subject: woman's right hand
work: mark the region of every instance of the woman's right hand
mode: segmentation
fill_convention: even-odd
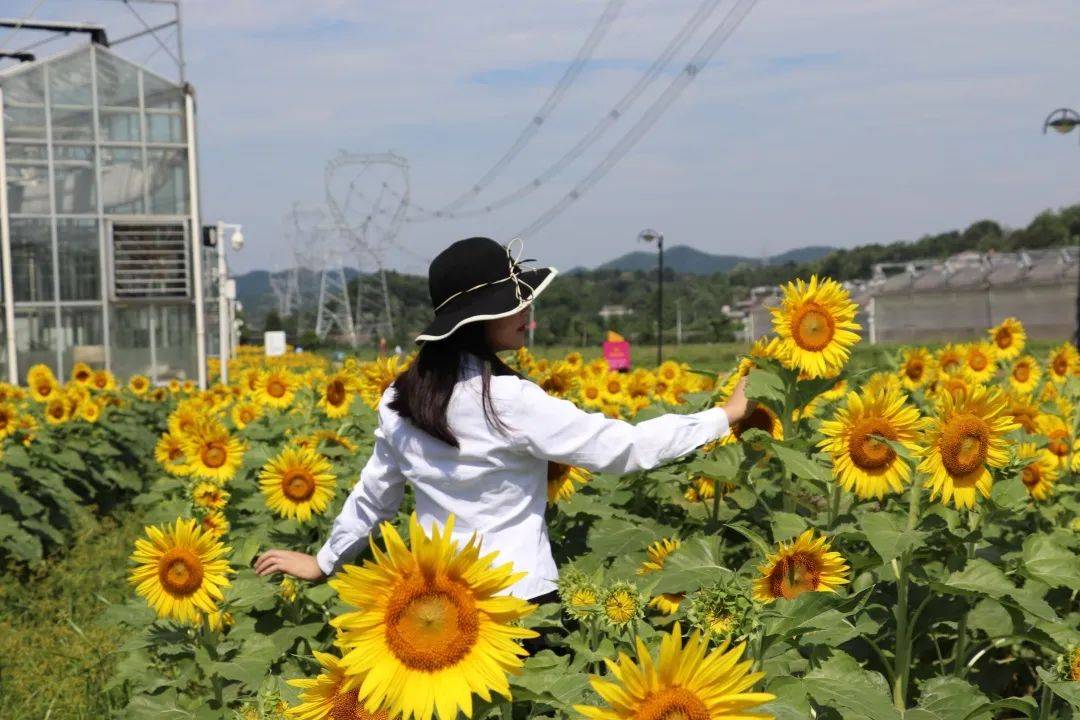
[[[308,581],[322,581],[326,576],[318,565],[314,556],[303,553],[281,549],[271,549],[260,555],[255,561],[254,568],[258,575],[263,576],[278,572]]]

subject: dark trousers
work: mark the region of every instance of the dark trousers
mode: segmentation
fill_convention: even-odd
[[[560,649],[554,646],[552,641],[563,635],[558,628],[546,628],[538,630],[540,634],[536,637],[524,640],[522,644],[532,657],[544,649],[551,649],[558,654]],[[551,591],[528,601],[533,604],[540,605],[559,602],[558,592]]]

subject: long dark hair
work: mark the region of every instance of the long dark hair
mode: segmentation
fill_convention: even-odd
[[[493,352],[486,339],[482,321],[463,326],[443,340],[424,342],[412,364],[393,383],[395,394],[389,405],[398,415],[411,421],[416,427],[454,447],[460,446],[447,421],[447,411],[453,389],[458,380],[464,356],[468,354],[478,358],[481,370],[482,406],[487,422],[498,429],[504,428],[491,399],[490,388],[491,377],[507,375],[520,376]]]

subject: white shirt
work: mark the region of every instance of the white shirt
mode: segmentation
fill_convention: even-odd
[[[558,573],[551,551],[545,519],[548,460],[596,471],[622,473],[652,468],[689,453],[701,445],[728,433],[729,419],[720,407],[685,415],[669,414],[634,425],[582,410],[569,401],[552,397],[531,381],[511,376],[491,377],[491,400],[506,431],[489,426],[482,410],[480,368],[475,360],[463,364],[463,372],[453,391],[447,412],[448,424],[460,444],[457,449],[415,427],[387,406],[395,392],[391,386],[381,399],[373,453],[335,521],[329,537],[317,554],[318,565],[328,576],[356,556],[377,524],[394,517],[402,500],[406,480],[413,486],[417,516],[424,530],[455,515],[454,538],[463,543],[476,532],[485,552],[498,551],[497,565],[512,561],[514,569],[528,574],[506,592],[527,600],[555,590]]]

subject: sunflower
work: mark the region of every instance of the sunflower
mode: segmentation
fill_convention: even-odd
[[[928,421],[923,436],[922,460],[917,468],[928,476],[924,487],[931,488],[931,501],[940,498],[945,505],[951,502],[958,508],[974,508],[977,491],[988,498],[992,482],[988,467],[1002,467],[1008,462],[1007,441],[1005,434],[1019,427],[1008,414],[1004,397],[996,388],[976,387],[961,399],[947,393],[942,395],[937,415]]]
[[[295,601],[299,592],[299,587],[297,583],[293,578],[287,576],[282,579],[278,589],[278,594],[281,598],[290,603]]]
[[[997,326],[988,330],[988,334],[996,350],[998,357],[1003,360],[1010,360],[1020,355],[1026,345],[1026,332],[1021,322],[1012,316],[1004,320]]]
[[[918,448],[916,440],[923,422],[917,409],[907,404],[905,395],[895,391],[887,391],[876,395],[849,393],[846,404],[838,408],[832,420],[822,422],[820,430],[825,437],[818,446],[831,454],[837,482],[846,490],[855,493],[860,499],[883,498],[887,492],[901,492],[910,479],[911,467],[891,446],[877,438],[884,438],[896,442],[914,453]]]
[[[592,477],[591,473],[584,468],[553,462],[548,462],[547,471],[547,496],[549,504],[567,500],[574,495],[578,487],[587,483]]]
[[[168,472],[175,475],[187,475],[191,473],[191,469],[184,454],[183,441],[172,432],[165,432],[155,445],[155,458],[159,465]]]
[[[577,390],[581,405],[587,409],[599,409],[605,404],[604,391],[604,384],[603,379],[595,376],[587,376],[580,379],[577,384]]]
[[[1071,681],[1076,682],[1080,682],[1080,645],[1071,650],[1068,660],[1068,665],[1069,671],[1068,676]]]
[[[714,639],[723,639],[744,636],[757,624],[756,607],[745,585],[738,578],[726,578],[701,588],[690,596],[686,613],[691,625],[708,637]]]
[[[560,361],[552,364],[548,371],[544,373],[538,381],[539,386],[550,395],[557,397],[564,397],[573,390],[579,368],[564,361]]]
[[[93,369],[87,364],[81,361],[74,363],[71,372],[71,379],[80,385],[88,385],[93,375]]]
[[[643,616],[644,600],[636,586],[632,583],[624,581],[616,581],[607,590],[601,598],[599,603],[602,616],[608,624],[617,629],[624,628]]]
[[[901,381],[895,373],[879,371],[870,375],[862,386],[863,393],[872,396],[889,392],[894,392],[898,393],[903,392],[903,386]]]
[[[760,602],[769,603],[777,599],[791,599],[809,591],[835,592],[839,586],[849,582],[848,575],[849,568],[841,554],[832,550],[824,535],[815,539],[813,530],[807,530],[791,543],[779,543],[776,553],[769,555],[764,564],[758,567],[762,576],[754,581],[753,597]]]
[[[146,393],[150,387],[150,381],[145,375],[134,375],[129,379],[128,386],[132,393],[140,397],[146,394]]]
[[[769,408],[763,404],[757,403],[743,418],[731,426],[731,431],[720,440],[722,445],[731,444],[742,441],[743,434],[752,429],[762,430],[776,440],[783,440],[783,425],[778,416]]]
[[[51,370],[46,365],[38,364],[30,368],[27,374],[27,384],[29,388],[31,397],[35,402],[44,403],[51,399],[59,390],[59,385]]]
[[[347,414],[354,398],[354,379],[343,371],[330,376],[326,381],[319,399],[318,405],[329,418],[341,418]]]
[[[336,480],[330,461],[309,447],[287,447],[277,456],[268,461],[260,473],[260,485],[268,507],[282,517],[295,519],[301,522],[309,521],[313,515],[325,512],[336,490]]]
[[[902,350],[902,358],[899,375],[904,387],[910,390],[916,390],[926,385],[933,377],[934,364],[933,355],[925,348],[919,347]]]
[[[671,360],[666,360],[656,370],[657,379],[665,384],[669,388],[676,384],[683,374],[683,369],[681,365],[675,361]]]
[[[89,384],[94,389],[98,391],[108,391],[115,390],[117,386],[115,376],[107,370],[102,369],[94,372]]]
[[[655,609],[663,615],[672,615],[678,611],[681,603],[685,597],[685,593],[662,593],[649,600],[647,606]]]
[[[47,423],[51,425],[58,425],[67,422],[70,418],[70,405],[65,398],[59,396],[55,396],[47,401],[44,413]]]
[[[168,428],[170,433],[180,438],[194,435],[198,430],[201,424],[207,420],[208,416],[206,410],[198,401],[184,400],[178,404],[168,418]]]
[[[859,341],[859,336],[855,331],[862,329],[854,320],[857,307],[850,299],[848,292],[838,283],[830,279],[818,280],[817,276],[812,276],[809,284],[799,279],[783,287],[783,297],[778,307],[770,308],[773,318],[773,327],[780,341],[777,350],[778,357],[787,367],[801,371],[811,378],[834,376],[847,361],[851,347]]]
[[[102,412],[101,406],[92,401],[85,401],[79,405],[78,412],[79,418],[88,423],[95,423],[100,419]]]
[[[1070,376],[1075,374],[1080,368],[1080,354],[1071,343],[1066,342],[1051,351],[1047,359],[1048,376],[1054,383],[1062,383]]]
[[[628,382],[626,375],[616,372],[609,372],[603,380],[602,388],[604,397],[610,403],[621,404],[626,400]]]
[[[1006,394],[1006,411],[1029,435],[1038,433],[1037,424],[1037,419],[1042,414],[1038,406],[1030,395],[1012,394]]]
[[[987,342],[974,342],[967,345],[965,356],[965,363],[964,367],[967,373],[973,381],[980,384],[988,382],[993,376],[996,370],[996,363],[997,357],[996,346]]]
[[[300,697],[301,703],[288,709],[286,716],[300,720],[389,720],[390,716],[384,709],[370,714],[360,703],[358,699],[359,678],[346,675],[345,668],[341,660],[332,654],[316,651],[312,653],[324,670],[314,679],[294,679],[287,681],[291,685],[301,689]]]
[[[197,520],[178,518],[172,526],[147,526],[144,531],[147,537],[135,540],[135,551],[130,558],[138,565],[131,571],[129,582],[136,586],[136,593],[145,598],[160,618],[171,618],[193,624],[200,622],[199,611],[210,613],[217,610],[217,602],[223,599],[221,588],[230,585],[227,576],[232,572],[224,556],[231,550],[210,534],[199,529]]]
[[[360,367],[358,383],[362,400],[372,409],[377,409],[383,395],[386,390],[394,381],[409,365],[410,360],[400,361],[395,354],[385,358],[379,358],[373,362],[364,364]]]
[[[1054,414],[1042,413],[1036,421],[1038,432],[1047,438],[1046,448],[1043,452],[1054,461],[1059,468],[1063,467],[1069,463],[1070,450],[1073,454],[1072,463],[1073,469],[1080,469],[1080,439],[1072,439],[1069,426],[1063,417]]]
[[[255,400],[265,406],[281,409],[289,407],[292,403],[299,383],[295,375],[285,369],[273,368],[262,373],[259,377],[256,385]]]
[[[216,483],[207,481],[200,481],[191,490],[191,496],[193,504],[197,507],[212,509],[219,509],[223,508],[227,505],[230,493]]]
[[[6,402],[0,404],[0,441],[13,434],[17,430],[18,412],[14,406]]]
[[[954,373],[959,371],[966,363],[966,347],[963,345],[957,345],[949,343],[939,349],[936,355],[936,364],[940,371],[946,373]]]
[[[234,477],[241,466],[246,448],[241,440],[231,436],[226,428],[216,421],[203,421],[193,434],[182,439],[182,447],[192,475],[205,479],[226,482]]]
[[[677,538],[664,538],[654,542],[647,547],[647,554],[648,558],[636,571],[636,575],[645,575],[662,569],[668,556],[680,547],[681,541]]]
[[[263,406],[254,402],[246,401],[235,404],[232,409],[230,415],[234,425],[239,430],[243,430],[249,424],[261,417],[263,413]]]
[[[590,676],[590,685],[607,707],[575,705],[574,710],[593,720],[673,720],[677,718],[704,720],[727,718],[747,720],[754,718],[771,719],[771,714],[749,712],[752,708],[775,699],[773,694],[749,691],[764,676],[763,672],[751,672],[752,661],[742,659],[746,643],[731,648],[727,641],[710,651],[708,640],[695,630],[683,646],[681,624],[676,621],[670,634],[663,635],[656,661],[641,638],[636,638],[637,661],[622,653],[617,661],[605,660],[612,681]]]
[[[1017,358],[1012,365],[1009,372],[1009,385],[1015,392],[1027,394],[1034,391],[1041,375],[1041,368],[1035,358],[1029,355],[1024,355]]]
[[[234,618],[231,612],[216,610],[205,615],[207,625],[212,632],[221,632],[226,628],[234,625]]]
[[[200,526],[203,530],[215,538],[219,538],[229,531],[230,525],[224,514],[219,510],[213,510],[204,514],[200,519]]]
[[[557,583],[557,591],[564,608],[571,617],[579,621],[585,621],[595,617],[599,610],[599,599],[601,595],[601,591],[592,578],[579,570],[572,567],[560,573]]]
[[[358,695],[368,713],[384,707],[391,715],[430,720],[436,712],[444,720],[455,718],[459,710],[471,718],[474,693],[490,703],[492,692],[511,698],[507,674],[520,672],[526,652],[516,641],[537,636],[537,632],[515,625],[537,607],[503,592],[525,576],[514,572],[509,563],[493,567],[497,553],[481,554],[480,542],[474,534],[462,548],[452,537],[454,521],[451,515],[441,533],[436,526],[426,535],[414,513],[409,522],[409,547],[390,523],[382,523],[383,550],[372,541],[373,560],[365,560],[362,567],[347,565],[329,581],[344,602],[357,608],[330,621],[338,630],[337,644],[344,652],[342,664],[347,675],[361,677]]]
[[[690,481],[690,486],[684,493],[684,497],[687,501],[692,502],[706,501],[714,498],[716,493],[716,481],[712,478],[702,473],[692,477]],[[731,483],[722,482],[720,485],[720,490],[721,498],[738,488],[737,486]]]
[[[1034,443],[1020,443],[1017,447],[1016,458],[1024,463],[1021,473],[1021,479],[1032,498],[1039,501],[1046,500],[1049,495],[1053,493],[1053,485],[1058,480],[1059,474],[1058,465],[1054,458],[1044,451],[1040,451]]]

